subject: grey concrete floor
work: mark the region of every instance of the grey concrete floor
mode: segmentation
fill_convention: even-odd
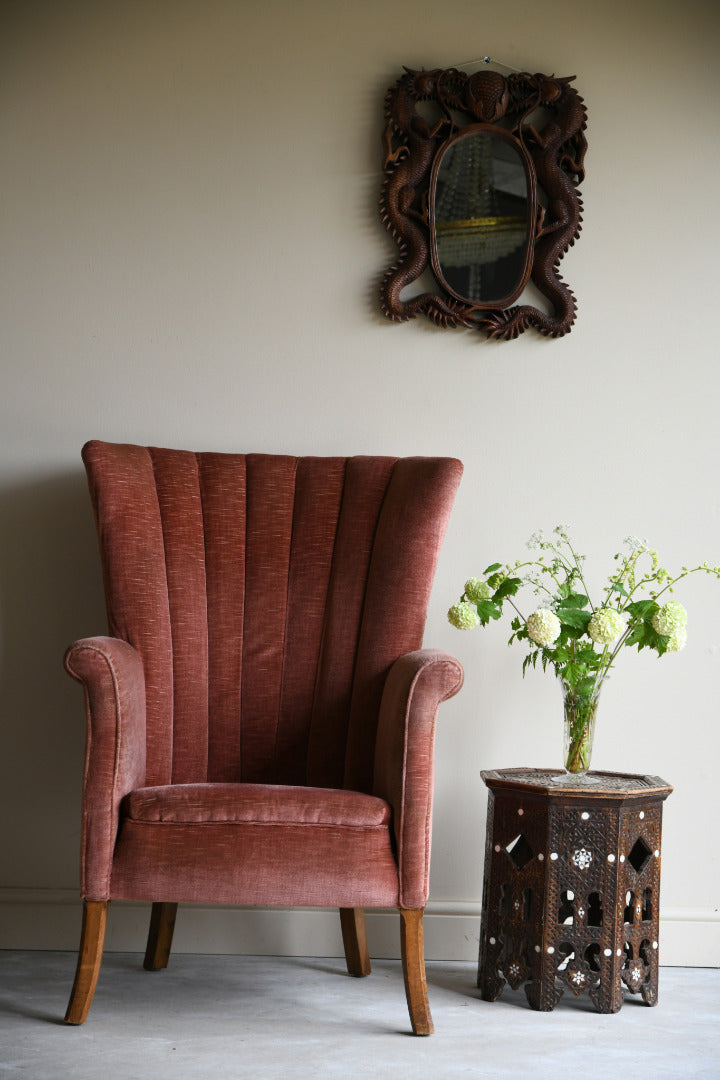
[[[238,1080],[295,1080],[363,1078],[399,1080],[468,1077],[502,1080],[589,1077],[596,1080],[626,1076],[636,1080],[719,1080],[720,1058],[717,1047],[720,970],[662,968],[657,1007],[651,1008],[628,996],[618,1015],[598,1015],[586,999],[563,999],[552,1013],[531,1012],[522,993],[507,990],[495,1004],[479,1001],[473,964],[427,963],[428,982],[436,1034],[426,1039],[410,1036],[400,963],[376,960],[370,978],[350,979],[341,960],[224,956],[173,955],[167,971],[143,972],[140,954],[106,954],[90,1016],[81,1028],[61,1024],[76,962],[71,953],[0,951],[0,1077],[22,1077],[31,1080]]]

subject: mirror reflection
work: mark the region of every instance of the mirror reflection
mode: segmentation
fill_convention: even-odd
[[[433,268],[444,287],[459,299],[480,306],[502,306],[511,303],[521,292],[528,280],[532,263],[535,194],[530,162],[522,145],[507,132],[483,125],[474,125],[457,135],[438,156],[431,185],[431,229]]]

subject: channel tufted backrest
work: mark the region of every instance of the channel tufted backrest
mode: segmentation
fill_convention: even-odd
[[[288,783],[371,790],[378,707],[387,671],[397,656],[420,647],[437,556],[463,466],[456,459],[364,457],[328,458],[198,453],[92,441],[83,450],[100,540],[110,633],[131,643],[143,657],[147,700],[147,784],[229,781]]]

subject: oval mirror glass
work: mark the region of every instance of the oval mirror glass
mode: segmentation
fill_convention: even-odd
[[[507,307],[520,295],[528,280],[532,268],[536,197],[533,166],[527,151],[508,131],[479,123],[463,129],[437,154],[430,185],[430,231],[433,269],[440,283],[459,300],[480,307]]]

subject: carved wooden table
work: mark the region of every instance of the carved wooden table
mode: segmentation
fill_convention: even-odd
[[[552,782],[563,774],[549,770],[513,769],[480,773],[488,789],[488,815],[478,983],[483,1000],[495,1001],[507,982],[514,990],[523,984],[531,1008],[550,1012],[567,988],[577,997],[586,992],[599,1012],[617,1012],[623,1003],[623,986],[652,1006],[657,1002],[658,976],[659,904],[662,803],[674,789],[659,777],[610,773],[591,773],[592,785]]]

